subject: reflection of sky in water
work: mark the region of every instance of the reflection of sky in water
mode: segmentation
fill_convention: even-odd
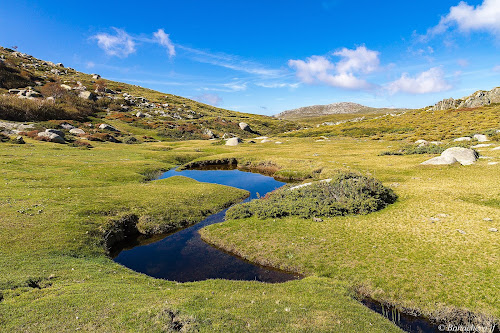
[[[172,234],[161,240],[147,245],[138,246],[131,249],[122,251],[114,260],[134,270],[156,277],[183,282],[202,280],[213,278],[221,278],[239,280],[255,280],[269,282],[281,282],[296,278],[293,275],[254,265],[215,248],[202,241],[198,233],[199,229],[214,223],[222,222],[225,215],[225,210],[210,216],[200,223]],[[252,198],[256,198],[258,192],[261,196],[280,187],[285,183],[277,181],[273,178],[254,173],[244,172],[237,170],[186,170],[178,172],[171,170],[164,173],[159,179],[168,178],[174,176],[185,176],[201,182],[214,183],[236,187],[250,191]]]

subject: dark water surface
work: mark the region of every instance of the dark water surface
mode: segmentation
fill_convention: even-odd
[[[297,275],[288,273],[271,268],[256,265],[209,245],[202,240],[198,232],[202,228],[211,224],[223,222],[226,210],[207,217],[201,222],[192,226],[170,234],[147,238],[143,236],[130,241],[113,260],[136,271],[155,277],[181,282],[198,281],[219,278],[234,280],[252,280],[275,283],[301,278]],[[178,175],[188,177],[199,181],[226,185],[247,190],[250,194],[249,200],[257,198],[284,185],[284,183],[267,176],[255,173],[245,172],[235,170],[189,170],[179,171],[171,170],[164,173],[159,179],[167,178]]]

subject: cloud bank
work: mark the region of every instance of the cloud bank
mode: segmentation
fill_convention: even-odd
[[[288,66],[296,70],[296,75],[302,83],[313,84],[321,83],[340,88],[357,90],[368,89],[374,86],[365,80],[358,77],[358,75],[371,73],[379,68],[379,52],[367,49],[364,45],[352,50],[345,48],[331,54],[341,58],[337,63],[333,63],[327,58],[323,56],[313,56],[309,57],[305,60],[288,60]]]

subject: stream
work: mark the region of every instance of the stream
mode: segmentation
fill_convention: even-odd
[[[155,277],[181,282],[189,282],[210,279],[220,279],[256,281],[274,283],[283,282],[300,278],[300,276],[268,267],[261,266],[225,252],[206,243],[202,239],[197,231],[211,224],[223,222],[227,209],[212,215],[202,221],[184,229],[178,230],[170,234],[147,238],[143,236],[128,241],[113,260],[136,271]],[[256,173],[244,172],[236,169],[224,170],[186,170],[180,171],[170,170],[162,174],[159,179],[168,178],[174,176],[185,176],[201,182],[209,182],[244,189],[250,192],[250,197],[244,201],[255,199],[286,184],[269,177]]]
[[[114,251],[114,261],[134,270],[155,277],[180,282],[187,282],[200,281],[208,279],[219,279],[257,281],[272,283],[284,282],[303,278],[299,275],[252,263],[208,244],[201,239],[198,231],[206,226],[224,221],[227,209],[212,215],[202,221],[189,227],[166,234],[147,237],[143,235],[128,241]],[[286,184],[268,176],[238,170],[233,166],[224,166],[217,170],[212,166],[201,170],[186,170],[180,171],[170,170],[162,174],[159,179],[168,178],[174,176],[185,176],[199,181],[225,185],[247,190],[251,195],[244,202],[257,198]],[[433,322],[426,318],[402,313],[393,307],[383,305],[374,299],[364,299],[360,303],[382,315],[407,332],[416,333],[430,333],[447,331],[450,329],[461,328]],[[498,327],[494,327],[487,332],[499,332]]]

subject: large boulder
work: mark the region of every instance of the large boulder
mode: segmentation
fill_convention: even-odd
[[[239,125],[240,129],[245,131],[252,132],[251,128],[250,127],[247,123],[243,122],[240,122]]]
[[[472,149],[465,148],[459,147],[453,147],[445,150],[441,155],[442,157],[449,158],[455,158],[460,164],[465,165],[470,165],[474,163],[477,159],[478,157],[478,153]]]
[[[240,138],[236,137],[233,138],[227,139],[226,141],[226,145],[231,146],[236,146],[243,141]]]
[[[49,140],[47,141],[64,144],[65,142],[64,138],[57,134],[45,131],[46,132],[42,132],[38,133],[38,137],[45,138]]]
[[[95,94],[89,91],[81,91],[78,96],[83,99],[88,100],[95,100],[96,98]]]
[[[478,154],[472,149],[465,148],[459,147],[453,147],[445,150],[441,155],[442,156],[435,157],[420,164],[423,165],[449,165],[458,162],[463,165],[468,165],[472,164],[477,160]]]

